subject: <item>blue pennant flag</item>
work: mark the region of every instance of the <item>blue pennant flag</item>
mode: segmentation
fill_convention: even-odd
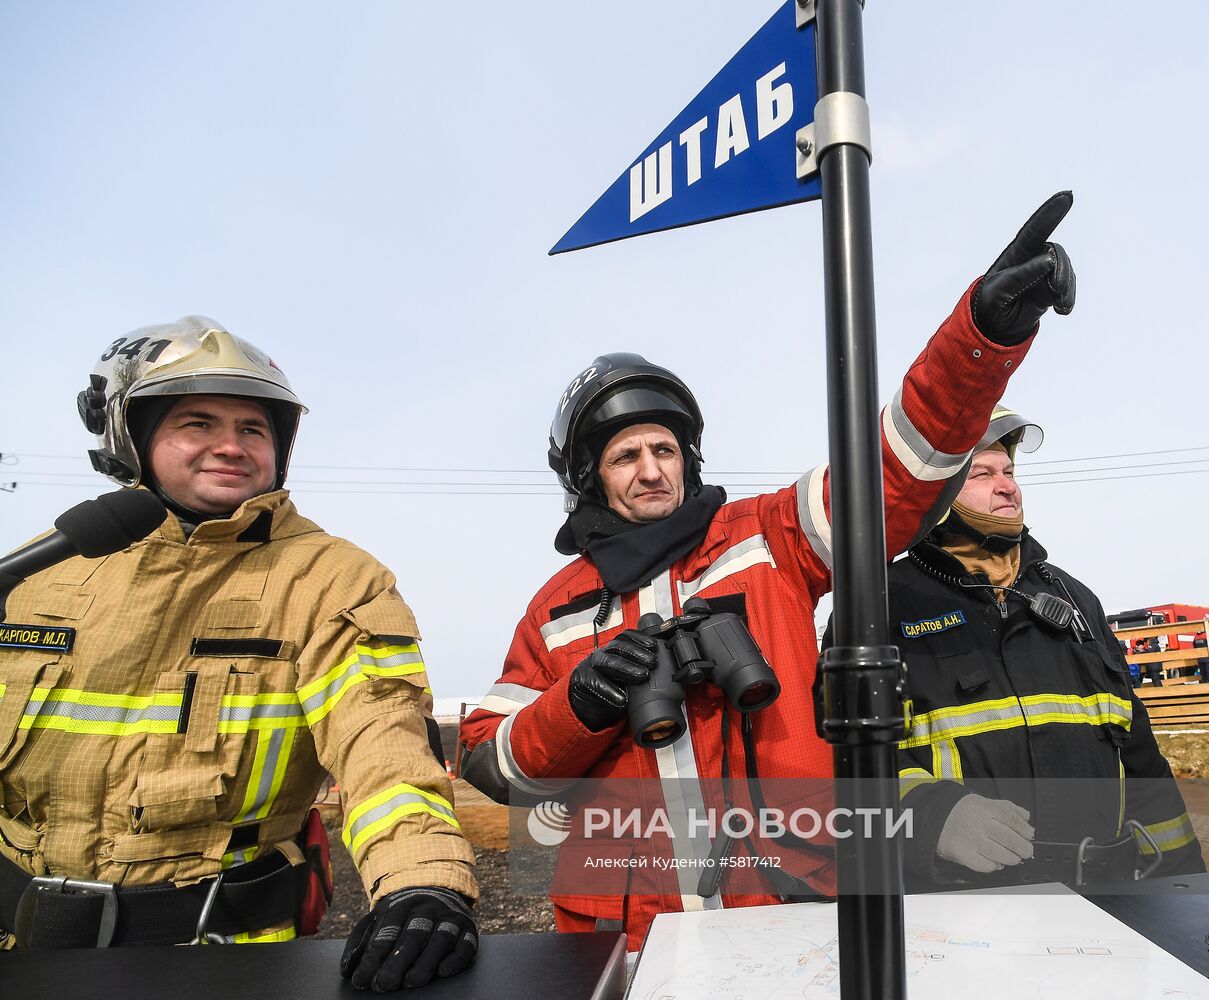
[[[801,180],[796,179],[796,132],[812,121],[817,97],[814,24],[796,28],[796,0],[785,3],[557,243],[550,251],[552,255],[631,237],[822,197],[818,173]]]

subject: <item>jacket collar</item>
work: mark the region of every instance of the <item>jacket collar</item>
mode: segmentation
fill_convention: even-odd
[[[908,551],[912,559],[943,582],[949,583],[946,578],[967,579],[974,582],[989,583],[984,574],[970,575],[959,560],[937,544],[926,541],[914,546]],[[1025,525],[1022,529],[1021,552],[1021,576],[1032,566],[1049,558],[1046,549],[1029,533],[1029,529]],[[989,591],[970,591],[982,595],[988,600],[992,599]]]
[[[171,512],[157,531],[158,535],[168,541],[183,544],[211,544],[244,543],[261,544],[274,540],[320,530],[315,524],[298,514],[287,490],[282,489],[265,493],[247,500],[229,517],[204,521],[195,528],[187,540],[178,518]]]

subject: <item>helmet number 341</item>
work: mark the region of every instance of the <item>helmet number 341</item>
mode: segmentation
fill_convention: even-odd
[[[124,336],[115,340],[101,357],[100,361],[109,361],[119,354],[128,358],[135,358],[147,345],[150,338],[144,337],[136,338],[127,344]],[[159,359],[160,354],[172,343],[167,338],[151,341],[145,361],[152,363]]]

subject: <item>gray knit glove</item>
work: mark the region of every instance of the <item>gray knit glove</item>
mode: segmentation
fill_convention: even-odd
[[[1025,809],[1007,800],[994,800],[972,793],[959,800],[952,810],[938,838],[936,856],[976,872],[987,873],[1020,863],[1033,857],[1032,840],[1036,831],[1029,823],[1029,814]]]

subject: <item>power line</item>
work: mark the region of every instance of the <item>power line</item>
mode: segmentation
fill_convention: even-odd
[[[1196,446],[1192,447],[1146,451],[1142,452],[1097,456],[1091,456],[1084,458],[1063,459],[1029,462],[1020,464],[1029,466],[1036,465],[1044,465],[1068,463],[1082,461],[1096,461],[1123,458],[1170,454],[1192,451],[1209,451],[1209,446]]]
[[[517,469],[503,469],[463,467],[419,467],[309,464],[305,463],[294,463],[291,468],[298,469],[348,471],[446,473],[455,474],[516,475],[549,475],[551,470],[539,468]],[[1040,465],[1067,464],[1135,457],[1143,457],[1199,451],[1209,451],[1209,445],[1167,449],[1158,449],[1141,452],[1091,456],[1018,463],[1017,467],[1022,469]],[[28,458],[38,459],[84,461],[85,457],[80,455],[46,454],[21,452],[1,452],[0,460]],[[795,478],[801,473],[789,473],[778,471],[732,471],[710,470],[714,476],[765,476],[778,479],[783,476]],[[1187,462],[1205,461],[1193,459]]]
[[[1145,469],[1176,465],[1199,464],[1209,462],[1209,458],[1167,462],[1159,462],[1095,468],[1091,469],[1066,469],[1049,472],[1027,473],[1016,478],[1030,480],[1042,476],[1054,476],[1084,473],[1093,473],[1134,469]]]
[[[531,484],[517,484],[517,489],[442,489],[432,490],[419,488],[409,489],[318,489],[310,485],[294,488],[299,484],[291,484],[291,491],[297,493],[340,495],[391,496],[421,495],[454,497],[499,496],[538,496],[557,497],[561,492],[552,485],[544,489],[530,489]],[[1182,470],[1121,476],[1113,476],[1030,482],[1029,487],[1050,485],[1086,483],[1208,473],[1209,468],[1193,470]],[[781,489],[790,484],[779,483],[775,484],[722,484],[730,498],[752,497]],[[56,482],[18,481],[6,485],[15,488],[19,486],[45,486],[65,488],[87,488],[96,485],[95,480],[88,482]],[[397,485],[421,487],[436,484],[416,483],[402,483]],[[497,487],[510,484],[482,484]]]
[[[1085,479],[1053,480],[1042,482],[1030,482],[1029,486],[1057,485],[1055,484],[1113,481],[1117,480],[1151,478],[1170,476],[1197,474],[1209,472],[1209,468],[1193,470],[1184,470],[1134,475],[1102,477]]]

